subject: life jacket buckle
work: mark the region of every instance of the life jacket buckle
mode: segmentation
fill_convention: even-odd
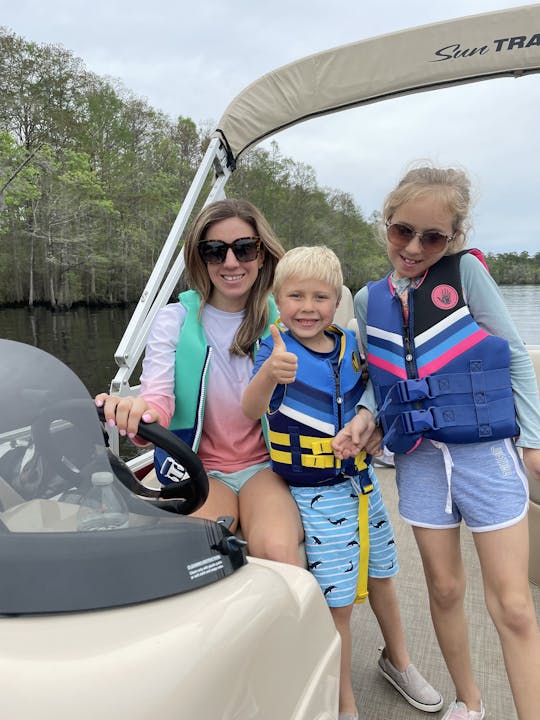
[[[350,480],[351,483],[358,495],[369,495],[373,490],[373,483],[368,471],[364,470],[354,475],[349,475],[342,473],[341,474],[344,480]]]
[[[427,430],[431,430],[435,429],[434,419],[430,408],[426,410],[417,410],[407,411],[401,414],[403,425],[403,429],[406,434],[414,434],[421,433]]]
[[[428,383],[427,378],[422,378],[420,379],[410,379],[399,381],[396,384],[397,391],[401,402],[413,402],[415,401],[434,397]]]

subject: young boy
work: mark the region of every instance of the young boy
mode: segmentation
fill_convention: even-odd
[[[362,601],[362,563],[369,574],[370,603],[386,642],[378,664],[381,672],[412,705],[428,712],[437,712],[442,706],[442,698],[409,662],[393,580],[398,568],[393,532],[375,475],[364,452],[352,459],[340,461],[335,458],[330,445],[331,439],[356,414],[356,406],[364,386],[357,340],[353,333],[331,324],[341,297],[343,279],[339,259],[329,247],[296,247],[287,252],[276,267],[273,290],[284,331],[273,325],[271,337],[263,341],[256,358],[252,379],[243,395],[242,408],[249,418],[268,417],[272,468],[287,480],[302,516],[308,566],[321,586],[342,641],[339,720],[357,720],[358,716],[351,680],[351,644],[350,619],[354,601]],[[369,528],[359,528],[359,495],[369,514]],[[375,433],[366,446],[367,450],[377,451],[379,439]],[[368,558],[360,552],[360,544],[372,548]]]

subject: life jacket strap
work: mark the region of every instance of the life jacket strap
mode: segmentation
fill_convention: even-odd
[[[489,438],[493,433],[492,424],[497,421],[503,419],[508,408],[510,398],[503,398],[489,402],[485,400],[474,405],[452,405],[437,407],[430,407],[424,410],[412,410],[403,412],[398,416],[402,422],[402,432],[408,435],[457,426],[477,426],[479,438]]]
[[[313,455],[303,454],[300,457],[300,462],[303,467],[320,469],[326,469],[341,468],[341,461],[333,455],[321,455],[317,456]],[[292,466],[292,452],[277,450],[273,447],[270,448],[270,457],[274,462]]]
[[[303,467],[322,469],[341,468],[342,464],[341,460],[335,456],[332,447],[332,437],[315,437],[303,435],[298,435],[298,443],[300,448],[311,451],[311,453],[302,453],[299,458]],[[292,465],[292,452],[278,449],[274,446],[291,447],[291,434],[269,430],[269,438],[271,447],[270,452],[271,459],[276,462],[288,465]],[[354,462],[356,470],[360,471],[367,468],[366,459],[366,454],[363,450],[355,457]]]
[[[391,389],[396,396],[394,400],[405,403],[448,395],[484,393],[506,389],[509,385],[508,369],[499,369],[482,372],[481,376],[478,375],[479,370],[475,367],[474,371],[467,373],[451,373],[428,376],[423,378],[402,380],[396,382]]]
[[[489,402],[484,401],[474,405],[451,405],[439,407],[432,407],[422,410],[408,410],[397,415],[385,434],[383,442],[389,449],[399,453],[412,451],[416,446],[418,439],[424,436],[446,442],[481,442],[513,436],[513,424],[505,419],[513,417],[514,409],[513,398],[510,396]],[[443,432],[449,428],[463,428],[463,440],[458,433],[448,438]],[[471,435],[471,427],[477,435],[474,439]]]
[[[369,494],[362,493],[358,495],[359,503],[358,517],[359,539],[359,561],[357,587],[355,600],[355,604],[360,604],[364,602],[368,596],[368,572],[370,544],[369,539],[368,506],[369,502]]]

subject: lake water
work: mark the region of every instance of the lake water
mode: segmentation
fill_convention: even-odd
[[[0,309],[0,337],[24,342],[40,348],[54,355],[65,363],[78,375],[92,395],[108,390],[109,385],[117,370],[114,353],[131,316],[132,308],[110,308],[96,309],[78,308],[65,312],[52,312],[46,308],[38,307],[31,310],[23,308],[11,309]]]
[[[540,344],[540,285],[517,285],[515,286],[500,286],[501,293],[525,344]]]
[[[0,337],[19,341],[34,345],[58,357],[76,372],[92,395],[107,390],[117,368],[114,359],[114,353],[130,318],[133,308],[115,308],[95,309],[77,308],[68,312],[53,313],[44,308],[22,309],[0,309]],[[525,343],[540,344],[540,285],[523,285],[519,286],[502,286],[501,291],[511,314]],[[131,384],[137,384],[138,376],[131,378]]]

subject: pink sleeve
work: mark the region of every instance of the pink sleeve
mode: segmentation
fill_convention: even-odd
[[[168,428],[172,417],[174,413],[175,405],[174,400],[168,396],[145,394],[144,398],[148,404],[152,406],[159,414],[160,418],[160,423],[163,427]]]
[[[481,250],[480,250],[476,248],[471,248],[467,250],[469,251],[468,252],[476,257],[483,265],[486,270],[490,273],[490,270],[486,260]]]
[[[144,398],[148,404],[152,406],[159,414],[160,418],[160,423],[163,427],[168,428],[172,417],[174,413],[174,402],[168,396],[159,396],[145,395]],[[137,436],[131,440],[136,446],[143,447],[149,445],[147,441],[143,440]]]
[[[159,414],[162,427],[168,427],[175,410],[174,385],[175,354],[180,330],[185,314],[185,308],[179,303],[174,303],[161,309],[156,316],[149,331],[144,358],[141,379],[140,394]],[[148,444],[137,437],[135,444],[142,446]]]

